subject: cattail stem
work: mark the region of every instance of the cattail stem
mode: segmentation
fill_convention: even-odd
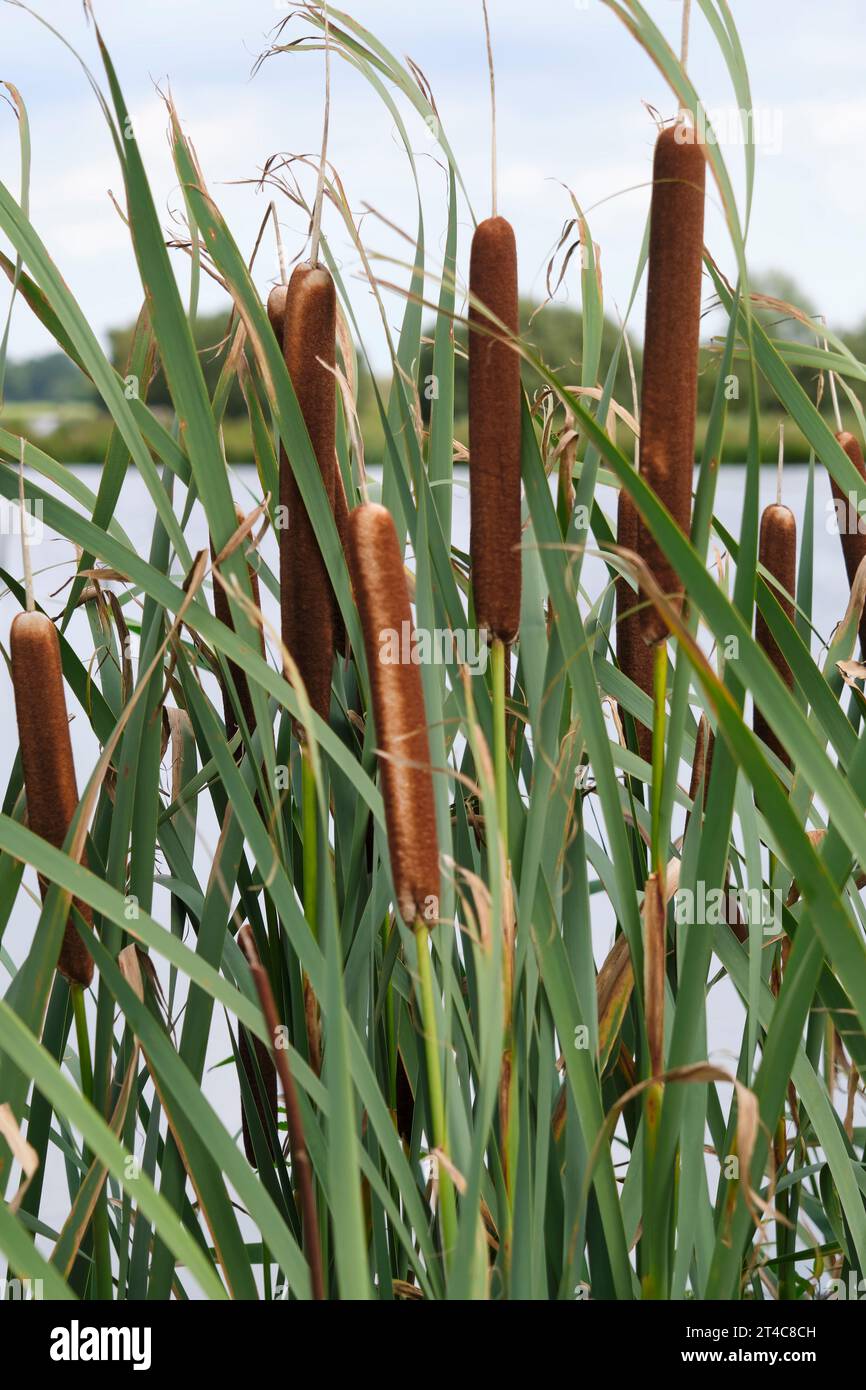
[[[429,932],[422,920],[414,928],[417,958],[420,1005],[431,1112],[432,1144],[443,1153],[447,1153],[447,1133],[440,1053],[436,1016]],[[456,1245],[456,1202],[454,1189],[450,1174],[438,1163],[440,1216],[443,1249],[447,1263]]]
[[[492,45],[488,9],[486,0],[482,0],[490,89],[491,113],[491,198],[492,216],[497,217],[498,194],[496,97],[495,86],[495,68],[493,58]]]
[[[652,863],[662,883],[664,882],[665,848],[662,842],[662,826],[661,821],[666,723],[667,655],[667,643],[659,643],[654,652],[653,684],[654,700],[654,719],[652,733],[652,765],[653,771],[651,805],[651,830]]]
[[[306,750],[302,750],[301,759],[304,897],[305,916],[314,937],[318,937],[318,823],[317,792],[312,761]]]
[[[28,612],[34,611],[35,606],[32,568],[27,521],[24,485],[25,440],[22,435],[20,439],[19,466],[19,497],[22,555],[26,610]]]
[[[84,989],[79,985],[73,983],[70,987],[78,1050],[82,1093],[89,1102],[93,1102],[93,1076],[85,1002]]]
[[[310,259],[313,267],[317,267],[320,241],[329,127],[330,113],[330,30],[327,4],[323,4],[324,26],[325,84],[325,93],[322,142],[319,169],[311,229],[311,250]]]
[[[507,647],[497,637],[492,644],[491,656],[492,666],[494,745],[494,761],[497,809],[504,856],[508,861],[508,763],[506,733],[506,690],[505,669]]]
[[[685,72],[688,63],[689,49],[690,23],[691,0],[683,0],[683,9],[681,30],[680,59],[682,68]]]

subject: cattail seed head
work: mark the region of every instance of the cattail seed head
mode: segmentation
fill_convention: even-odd
[[[714,751],[714,734],[704,713],[699,722],[695,746],[695,753],[690,782],[689,799],[694,803],[703,782],[703,804],[705,808]]]
[[[282,638],[299,670],[313,709],[326,721],[329,713],[334,643],[332,587],[314,529],[303,502],[287,453],[281,448],[280,469],[280,504],[288,513],[288,524],[280,533],[280,570]],[[332,276],[321,266],[300,265],[294,270],[286,292],[282,321],[284,357],[333,511],[335,495],[336,437],[336,388],[334,375],[336,334],[336,293]]]
[[[253,1037],[255,1058],[254,1064],[248,1033],[241,1027],[238,1031],[238,1049],[240,1062],[255,1098],[255,1105],[263,1129],[269,1140],[271,1151],[275,1157],[272,1127],[276,1129],[278,1113],[277,1080],[276,1070],[269,1048],[257,1037]],[[242,1129],[245,1154],[248,1161],[253,1167],[257,1166],[254,1147],[246,1110],[242,1103]],[[256,1064],[261,1077],[261,1082],[256,1073]]]
[[[840,537],[849,583],[852,587],[861,561],[866,557],[866,535],[861,532],[859,524],[860,518],[848,504],[848,500],[831,474],[830,481],[834,499],[845,504]],[[837,440],[862,478],[866,481],[866,465],[859,442],[853,434],[843,430],[836,435]],[[861,652],[866,652],[866,607],[860,619],[859,633]]]
[[[497,327],[473,301],[469,310],[469,427],[472,584],[477,625],[506,643],[513,641],[519,628],[521,585],[521,389],[519,356]],[[513,227],[502,217],[493,217],[479,223],[473,236],[470,265],[470,294],[515,336],[519,331],[517,257]]]
[[[249,732],[255,730],[255,718],[248,680],[243,669],[230,660],[229,668]],[[214,577],[213,588],[215,616],[226,626],[234,630],[228,595],[218,579]],[[221,682],[227,740],[231,741],[238,729],[238,724],[229,691]],[[252,565],[248,563],[248,575],[256,608],[261,608],[258,576]],[[244,510],[236,505],[235,514],[239,525],[244,521]],[[260,652],[265,655],[264,637],[260,632]],[[211,541],[212,559],[217,557]]]
[[[680,123],[662,131],[656,143],[653,174],[644,357],[641,399],[640,472],[686,535],[690,526],[697,389],[706,163],[703,148],[696,138],[683,139],[685,127]],[[683,594],[681,580],[640,517],[636,545],[664,594],[681,606]],[[648,604],[641,612],[641,628],[645,640],[654,644],[667,636],[667,627],[654,607]]]
[[[61,850],[79,801],[64,691],[59,640],[55,626],[43,613],[27,612],[16,615],[10,631],[11,665],[29,828],[56,848]],[[93,978],[93,959],[71,918],[66,924],[57,968],[72,983],[87,987]],[[92,909],[76,900],[75,906],[87,923],[92,926]],[[40,875],[40,887],[44,897],[47,886]]]
[[[761,520],[759,546],[760,563],[775,582],[772,586],[775,596],[789,620],[793,622],[795,610],[794,600],[796,564],[796,521],[791,509],[781,504],[771,504],[764,510]],[[755,622],[755,637],[758,644],[766,654],[780,676],[789,688],[793,687],[793,675],[762,614],[758,610]],[[789,756],[770,723],[756,706],[753,724],[755,734],[771,749],[786,767],[791,767]]]
[[[638,595],[624,576],[618,576],[615,583],[616,608],[617,656],[621,671],[639,688],[652,699],[653,695],[653,656],[641,633],[640,616],[637,611]],[[636,546],[638,516],[634,504],[625,489],[621,488],[619,493],[617,527],[617,544],[633,551]],[[647,762],[652,761],[652,730],[641,722],[634,720],[640,756]]]
[[[420,921],[434,926],[439,914],[439,867],[435,809],[426,718],[420,672],[414,663],[397,664],[386,660],[383,644],[391,632],[402,633],[404,622],[411,628],[411,610],[401,554],[391,514],[381,505],[369,504],[354,509],[349,515],[348,538],[352,579],[363,629],[370,678],[391,864],[398,909],[408,926]]]

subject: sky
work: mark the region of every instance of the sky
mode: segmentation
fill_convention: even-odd
[[[658,72],[612,10],[596,0],[490,0],[497,83],[500,211],[516,226],[522,291],[543,298],[547,263],[572,208],[569,188],[587,213],[600,254],[607,312],[627,312],[648,206],[655,111],[670,118],[676,103]],[[866,195],[861,156],[866,140],[866,9],[860,0],[730,0],[750,70],[758,140],[756,191],[747,250],[752,274],[779,268],[794,277],[815,309],[841,331],[866,319],[866,278],[862,274]],[[179,236],[180,193],[169,156],[162,92],[170,89],[209,186],[241,246],[249,253],[268,202],[254,180],[273,153],[311,154],[320,146],[324,73],[321,53],[297,51],[276,55],[252,72],[287,7],[283,0],[154,0],[142,5],[95,0],[95,11],[120,79],[166,233]],[[121,177],[103,118],[81,67],[68,49],[24,8],[1,3],[0,76],[17,87],[28,109],[32,135],[31,218],[99,337],[136,317],[143,296],[128,237],[109,193],[122,200]],[[399,57],[410,56],[424,69],[478,218],[490,212],[489,95],[480,1],[343,0],[353,16]],[[362,233],[369,253],[405,260],[410,249],[387,223],[416,235],[417,207],[409,166],[386,108],[362,76],[342,61],[333,62],[330,154],[357,216],[369,207]],[[430,269],[435,274],[442,257],[445,177],[431,134],[403,97],[398,99],[418,159]],[[731,81],[695,0],[688,71],[723,134],[736,129]],[[384,335],[356,253],[332,209],[327,212],[324,230],[349,284],[362,338],[375,366],[385,362]],[[92,28],[76,0],[34,0],[36,12],[65,35],[105,86]],[[17,121],[10,106],[0,102],[0,179],[17,197],[20,179]],[[18,360],[51,347],[25,305],[15,309],[10,354]],[[713,188],[706,221],[706,242],[720,266],[733,274],[734,256]],[[282,197],[277,210],[289,259],[305,254],[306,218]],[[651,15],[678,47],[682,0],[644,0]],[[274,237],[266,233],[255,274],[264,296],[279,274]],[[472,220],[465,200],[460,206],[460,269],[465,277]],[[575,257],[557,299],[579,306],[579,268]],[[742,203],[742,150],[728,140],[723,146]],[[394,293],[385,298],[389,323],[398,324],[404,301]],[[205,281],[202,308],[221,307],[219,288]],[[639,339],[643,328],[640,292],[629,319]],[[405,280],[402,272],[377,261],[383,278]],[[179,277],[186,278],[186,257],[173,251]],[[314,174],[300,173],[306,195],[312,197]],[[307,26],[293,20],[289,33],[298,38]]]

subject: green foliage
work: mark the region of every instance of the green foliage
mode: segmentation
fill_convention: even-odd
[[[133,331],[104,353],[27,212],[27,199],[0,185],[0,226],[20,261],[15,290],[97,394],[110,428],[95,492],[42,442],[25,444],[25,495],[79,558],[79,574],[55,599],[64,681],[100,752],[94,767],[78,769],[82,800],[63,849],[27,829],[19,762],[13,766],[0,815],[0,1095],[38,1163],[21,1201],[9,1146],[0,1138],[0,1248],[11,1269],[76,1298],[311,1297],[315,1246],[329,1297],[691,1299],[817,1296],[829,1270],[866,1269],[863,1126],[846,1122],[841,1072],[866,1074],[866,917],[855,879],[866,858],[861,692],[839,674],[854,652],[859,613],[852,610],[824,649],[811,632],[830,623],[812,586],[816,547],[838,543],[815,527],[813,469],[793,624],[758,566],[759,468],[769,429],[765,401],[846,492],[866,489],[815,401],[815,373],[832,369],[855,422],[866,365],[832,330],[790,331],[750,298],[741,216],[720,149],[709,152],[742,282],[736,291],[705,263],[721,324],[713,364],[702,377],[702,444],[691,537],[683,536],[607,427],[612,399],[632,410],[626,347],[589,265],[581,272],[581,313],[548,305],[519,342],[524,361],[522,621],[503,712],[504,666],[470,676],[456,649],[422,668],[442,869],[440,921],[414,934],[396,915],[364,647],[343,551],[296,396],[256,287],[169,104],[170,145],[190,224],[192,292],[184,306],[114,69],[96,31],[108,95],[96,88],[116,154],[146,303]],[[427,121],[450,168],[445,281],[426,329],[424,203],[388,382],[343,359],[342,376],[358,382],[361,429],[383,458],[381,489],[408,561],[419,628],[471,634],[471,577],[456,535],[453,446],[465,409],[457,236],[466,194],[445,132],[416,76],[349,15],[328,6],[333,59],[351,62],[386,106],[415,177],[405,104]],[[259,519],[276,525],[278,444],[285,444],[345,622],[351,654],[334,662],[330,720],[313,715],[269,628],[263,652],[248,567],[273,599],[280,585],[258,542]],[[641,758],[633,726],[653,723],[652,701],[617,666],[612,582],[634,559],[615,552],[610,486],[629,493],[690,595],[657,669],[658,725],[653,765]],[[242,1065],[238,1031],[270,1043],[257,983],[237,936],[248,923],[281,1026],[278,1041],[298,1095],[292,1122],[255,1107],[262,1072]],[[677,887],[664,926],[664,1080],[651,1077],[645,961],[648,864],[661,863]],[[74,1034],[69,986],[54,971],[72,898],[93,908],[96,979]],[[607,0],[695,116],[700,98],[638,0]],[[233,426],[253,440],[262,513],[237,546],[232,494],[247,505],[222,452]],[[725,0],[698,0],[723,53],[738,106],[750,101],[744,57]],[[733,536],[713,514],[718,458],[745,457],[741,523]],[[8,929],[24,892],[22,865],[35,867],[48,885],[35,932],[15,958]],[[207,552],[192,556],[186,522],[200,507],[229,590],[230,625],[215,618]],[[710,1067],[708,1029],[722,979],[736,1001],[735,1060]],[[151,543],[133,545],[117,513],[130,467],[147,488]],[[364,497],[361,451],[345,400],[338,413],[338,455],[351,507]],[[678,908],[730,885],[747,893],[739,935],[727,915],[682,918]],[[228,288],[236,313],[201,321],[195,308],[203,256]],[[790,773],[752,733],[749,700],[774,713],[792,760]],[[700,795],[686,794],[702,712],[715,732],[712,772]],[[17,499],[20,440],[5,416],[0,433],[0,497]],[[759,609],[794,676],[790,688],[751,633]],[[318,1230],[303,1215],[297,1121],[309,1159]],[[214,1105],[205,1077],[213,1067],[236,1082],[237,1106]],[[324,238],[322,247],[353,333],[352,297]],[[737,566],[733,592],[707,559],[712,541]],[[284,54],[322,48],[322,15],[310,9],[307,38]],[[558,444],[567,411],[579,435],[569,473]],[[326,216],[359,233],[337,184]],[[237,1135],[244,1101],[257,1167],[248,1162]],[[764,891],[778,894],[771,935],[762,917]],[[724,384],[735,373],[744,391],[731,414]],[[417,382],[438,379],[419,419]],[[91,641],[68,640],[82,607]],[[14,602],[26,601],[19,575],[3,572]],[[87,831],[86,863],[70,853],[77,831]],[[224,697],[239,729],[227,743]],[[551,429],[540,390],[558,405]],[[746,149],[746,204],[755,172]],[[603,552],[601,578],[584,560]]]

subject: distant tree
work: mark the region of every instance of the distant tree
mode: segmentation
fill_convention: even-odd
[[[19,362],[7,362],[3,390],[4,397],[8,402],[43,401],[58,404],[95,399],[95,391],[91,383],[82,373],[63,353],[58,351]]]
[[[526,342],[549,369],[560,374],[567,385],[577,385],[580,379],[581,353],[583,339],[582,314],[564,305],[550,304],[539,310],[536,303],[525,299],[520,305],[520,325]],[[459,323],[455,328],[455,339],[459,349],[455,364],[455,415],[459,421],[468,414],[468,369],[466,357],[467,329]],[[419,378],[422,412],[426,424],[430,413],[429,390],[425,396],[425,387],[432,375],[433,349],[430,341],[424,341],[419,366]],[[626,352],[622,349],[614,387],[614,396],[626,409],[632,410],[632,395]],[[602,334],[601,383],[621,333],[620,327],[606,318]],[[534,368],[524,362],[523,377],[525,388],[531,393],[542,385],[542,380]],[[433,326],[426,325],[424,339],[433,339]],[[636,360],[640,356],[632,347]]]
[[[209,393],[213,395],[225,357],[225,338],[229,317],[227,311],[196,318],[194,337]],[[109,331],[110,355],[114,366],[121,372],[125,369],[131,346],[134,329],[134,324]],[[148,404],[171,408],[172,402],[163,371],[159,369],[148,391]],[[227,414],[233,416],[245,414],[245,407],[242,393],[236,381],[231,389],[227,406]]]

